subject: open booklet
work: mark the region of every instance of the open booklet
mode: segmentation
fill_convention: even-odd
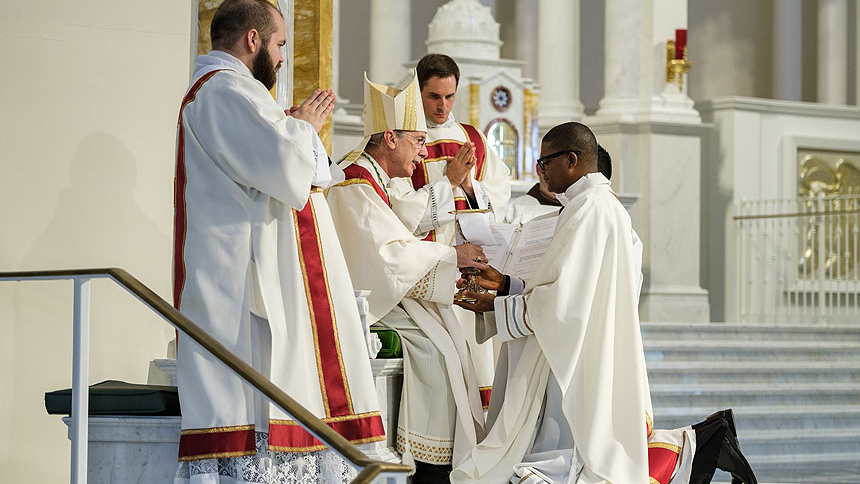
[[[496,245],[483,245],[483,250],[488,259],[488,264],[505,274],[528,281],[540,263],[552,239],[558,220],[559,212],[555,211],[533,219],[524,224],[491,223],[490,226]]]

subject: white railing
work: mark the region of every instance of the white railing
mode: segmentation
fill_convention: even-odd
[[[860,322],[860,222],[860,195],[828,196],[821,195],[813,198],[803,198],[745,201],[740,202],[736,216],[738,265],[737,296],[741,321],[760,322],[794,322],[841,323]]]
[[[351,465],[359,473],[350,484],[405,484],[410,467],[371,459],[299,404],[255,369],[232,353],[224,346],[182,314],[145,285],[122,269],[114,268],[41,271],[0,272],[0,281],[72,280],[74,284],[72,405],[71,410],[71,484],[87,484],[88,419],[89,413],[88,392],[90,296],[90,284],[92,279],[108,279],[115,282],[177,329],[197,343],[227,368],[275,405],[292,417],[303,428]]]

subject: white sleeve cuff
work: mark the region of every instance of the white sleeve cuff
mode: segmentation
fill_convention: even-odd
[[[337,174],[343,175],[342,171],[333,172],[330,168],[329,163],[329,157],[321,140],[310,124],[306,123],[308,128],[312,133],[312,154],[316,163],[315,175],[311,185],[322,188],[326,188],[344,179],[336,180]]]
[[[510,283],[508,291],[508,295],[517,295],[522,294],[525,286],[525,281],[517,277],[510,276]]]
[[[513,295],[511,296],[495,297],[494,302],[495,316],[497,332],[499,339],[503,342],[532,335],[535,334],[527,320],[527,295]]]
[[[482,188],[481,183],[473,179],[472,182],[472,187],[474,194],[475,199],[478,205],[477,209],[478,208],[483,209],[491,208],[489,206],[489,197],[486,191]]]
[[[431,184],[426,185],[421,189],[426,189],[428,193],[428,202],[423,216],[416,229],[415,233],[425,233],[438,228],[443,225],[454,222],[454,215],[450,213],[455,210],[453,191],[446,176]]]

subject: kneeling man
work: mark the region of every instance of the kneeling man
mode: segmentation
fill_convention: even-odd
[[[542,142],[539,164],[550,191],[566,196],[553,239],[539,267],[523,289],[488,266],[482,267],[482,285],[500,291],[501,295],[466,293],[477,300],[475,304],[457,303],[463,307],[495,315],[494,330],[503,342],[488,422],[491,426],[486,437],[451,474],[452,483],[513,483],[646,484],[649,480],[647,436],[651,428],[649,392],[637,310],[639,273],[632,242],[630,218],[611,190],[609,182],[597,169],[597,141],[589,128],[579,123],[566,123],[549,130]]]

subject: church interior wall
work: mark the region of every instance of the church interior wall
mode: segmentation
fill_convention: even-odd
[[[0,95],[0,131],[4,185],[0,193],[0,219],[4,224],[0,242],[0,266],[3,271],[115,266],[124,268],[164,297],[169,299],[173,206],[174,143],[178,108],[189,78],[191,5],[171,0],[131,2],[45,0],[37,2],[4,2],[0,8],[0,61],[7,69]],[[72,282],[4,282],[0,284],[0,319],[3,329],[0,347],[0,454],[4,482],[68,482],[70,453],[67,429],[58,416],[46,415],[43,393],[71,386]],[[110,378],[145,383],[150,359],[165,356],[173,330],[126,293],[107,281],[94,281],[92,288],[90,384]]]
[[[0,91],[4,186],[0,193],[0,215],[4,228],[0,243],[0,268],[12,270],[118,266],[125,268],[169,301],[175,128],[179,103],[188,81],[193,3],[168,0],[129,2],[44,0],[37,2],[4,2],[0,7],[0,63],[11,68]],[[0,321],[4,321],[0,349],[0,459],[8,482],[68,482],[69,445],[64,424],[44,412],[43,392],[70,386],[72,290],[70,282],[0,283]],[[772,1],[689,0],[690,58],[694,64],[688,78],[690,96],[698,102],[725,96],[772,97]],[[90,383],[110,379],[145,382],[148,360],[164,356],[172,330],[113,284],[101,280],[93,285]],[[340,97],[360,104],[363,98],[361,75],[369,67],[369,0],[340,0]],[[605,0],[581,0],[580,98],[588,115],[596,109],[604,91],[603,37]],[[536,35],[539,25],[518,32],[514,24],[517,8],[537,7],[538,0],[484,0],[501,24],[503,58],[526,60],[525,76],[536,77],[536,40],[527,52],[516,45],[517,35]],[[817,2],[802,2],[802,101],[816,101],[816,70]],[[718,149],[733,143],[732,153],[757,153],[777,159],[775,140],[764,146],[753,127],[742,130],[747,139],[724,137],[702,153],[703,177],[719,176]],[[412,1],[411,47],[413,60],[426,53],[427,24],[444,0]],[[858,1],[850,1],[848,103],[858,102]],[[621,160],[633,158],[633,146],[611,148]],[[714,180],[710,199],[731,202]],[[702,265],[727,264],[721,252]],[[713,287],[726,281],[702,271]],[[803,121],[793,120],[790,129],[805,130]],[[727,214],[724,209],[714,220],[722,224]],[[709,205],[703,205],[702,218],[708,220]]]
[[[767,98],[771,96],[771,50],[772,40],[771,1],[758,1],[730,0],[718,2],[703,0],[691,0],[688,5],[688,28],[689,57],[693,64],[688,77],[690,97],[695,101],[730,95]]]

